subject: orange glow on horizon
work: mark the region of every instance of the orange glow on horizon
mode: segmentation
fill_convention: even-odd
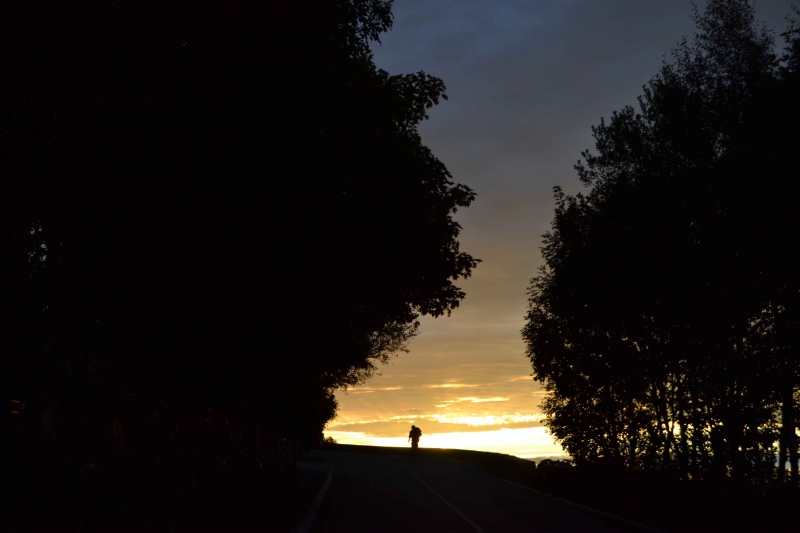
[[[544,427],[513,429],[508,428],[490,431],[468,432],[457,432],[426,435],[423,427],[423,434],[420,444],[421,448],[435,448],[466,449],[508,454],[523,458],[550,457],[567,457],[562,448],[554,443]],[[377,437],[358,432],[326,431],[324,435],[333,437],[338,443],[394,447],[408,447],[407,436],[399,437]]]

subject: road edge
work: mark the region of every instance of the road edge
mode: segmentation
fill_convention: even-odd
[[[333,475],[330,459],[326,459],[328,463],[328,472],[324,483],[314,500],[311,507],[305,515],[290,531],[290,533],[308,533],[312,527],[323,501],[329,486],[330,486]]]
[[[454,462],[482,474],[505,482],[516,486],[554,499],[571,505],[592,513],[603,516],[607,518],[622,522],[654,533],[665,533],[664,531],[642,524],[626,518],[593,508],[556,496],[550,493],[529,487],[480,470],[462,462],[454,459],[445,459]]]

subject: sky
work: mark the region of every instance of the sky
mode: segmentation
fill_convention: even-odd
[[[324,432],[343,443],[405,446],[411,423],[424,431],[419,445],[500,452],[531,459],[567,456],[547,432],[539,405],[544,395],[541,384],[533,381],[521,334],[527,306],[526,286],[542,264],[541,237],[549,228],[554,214],[553,187],[559,185],[570,195],[583,189],[573,168],[583,150],[594,148],[591,127],[626,105],[635,105],[643,87],[681,39],[694,34],[690,0],[394,0],[394,27],[372,46],[376,65],[394,75],[422,71],[444,79],[449,99],[430,111],[430,119],[419,127],[423,142],[448,168],[457,182],[466,184],[478,193],[473,205],[455,215],[462,228],[461,249],[482,260],[472,277],[457,283],[468,295],[450,317],[422,318],[420,333],[409,345],[409,353],[401,353],[365,385],[336,395],[340,413]],[[780,44],[791,0],[763,0],[756,2],[757,17],[773,29]]]

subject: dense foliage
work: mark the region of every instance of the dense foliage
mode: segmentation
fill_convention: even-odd
[[[794,484],[798,479],[798,408],[800,404],[800,254],[796,200],[800,191],[794,145],[800,120],[800,25],[790,21],[784,50],[778,55],[771,32],[756,23],[752,3],[741,0],[710,0],[704,12],[694,11],[698,30],[693,40],[681,42],[638,100],[639,110],[627,106],[593,129],[597,153],[585,152],[575,169],[589,193],[570,196],[556,188],[556,212],[551,231],[544,236],[543,256],[547,264],[531,282],[526,328],[522,331],[536,379],[543,382],[550,393],[543,403],[551,432],[579,463],[605,462],[635,469],[671,470],[688,479],[730,477],[762,483],[782,477],[789,459]],[[775,469],[776,444],[781,467]]]
[[[392,26],[390,0],[316,0],[272,6],[259,2],[103,2],[77,9],[19,5],[2,45],[7,82],[3,85],[2,132],[5,200],[11,205],[5,280],[12,280],[4,324],[10,399],[25,402],[25,417],[36,424],[45,415],[92,444],[78,445],[74,464],[108,464],[121,436],[138,440],[148,430],[134,419],[162,419],[168,409],[220,411],[294,441],[313,441],[336,412],[334,390],[363,382],[416,333],[418,316],[448,314],[465,295],[453,282],[469,275],[478,262],[458,248],[459,227],[451,215],[474,200],[472,190],[454,182],[446,167],[422,144],[416,127],[445,94],[444,82],[423,72],[393,76],[374,66],[368,44]],[[161,445],[145,438],[151,452]],[[123,415],[135,397],[138,407]]]

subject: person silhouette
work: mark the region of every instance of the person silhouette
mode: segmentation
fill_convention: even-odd
[[[412,424],[408,439],[411,443],[412,448],[411,449],[412,458],[416,457],[418,453],[419,440],[422,434],[421,429],[413,425]]]

